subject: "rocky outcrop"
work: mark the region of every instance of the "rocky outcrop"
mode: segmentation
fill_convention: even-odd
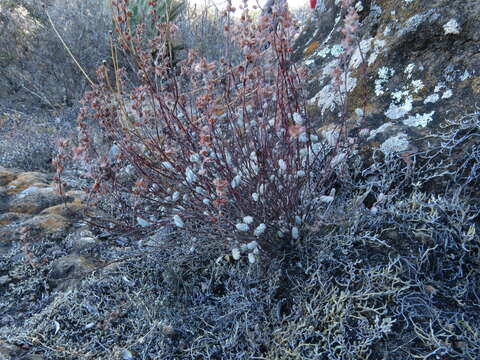
[[[20,240],[25,232],[36,232],[40,238],[45,237],[59,240],[65,237],[75,218],[80,215],[83,207],[82,200],[84,195],[80,192],[74,191],[64,195],[60,195],[55,191],[51,176],[37,172],[21,172],[20,170],[0,168],[0,249],[9,248],[13,242]]]
[[[96,245],[97,241],[80,221],[84,205],[84,192],[70,189],[64,196],[55,191],[51,175],[35,172],[25,172],[15,169],[0,168],[0,314],[0,331],[20,324],[26,319],[54,299],[53,292],[64,291],[77,284],[79,280],[97,267],[98,263],[95,258],[81,253]],[[27,348],[0,341],[0,359],[36,359],[42,357],[29,353]],[[88,236],[89,241],[81,240]]]
[[[414,153],[424,153],[442,145],[442,135],[448,128],[460,124],[464,116],[478,111],[476,104],[480,91],[480,2],[473,0],[451,1],[445,0],[429,1],[407,0],[362,0],[355,4],[360,16],[359,45],[348,63],[347,80],[342,86],[348,93],[347,113],[349,129],[352,136],[361,138],[361,144],[368,158],[374,149],[379,149],[382,154],[399,154],[407,157]],[[296,58],[307,66],[311,75],[308,91],[311,112],[319,123],[320,132],[326,136],[338,121],[338,117],[342,104],[333,84],[330,73],[339,63],[344,50],[341,45],[343,20],[342,12],[337,1],[323,0],[318,3],[318,14],[313,18],[297,41]]]

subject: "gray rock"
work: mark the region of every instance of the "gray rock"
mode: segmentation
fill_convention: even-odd
[[[452,1],[442,0],[433,2],[423,1],[402,2],[402,7],[394,0],[364,2],[360,17],[359,41],[362,54],[357,49],[349,62],[347,124],[352,138],[361,133],[368,135],[358,143],[365,161],[369,161],[373,151],[378,150],[385,155],[396,154],[408,157],[413,153],[429,151],[442,145],[440,134],[453,122],[459,122],[460,116],[477,112],[476,102],[480,93],[480,22],[480,2],[473,0]],[[296,58],[307,66],[311,75],[308,90],[310,115],[318,128],[318,132],[326,137],[329,131],[337,123],[342,106],[335,92],[329,71],[340,62],[342,34],[342,10],[331,1],[324,1],[319,17],[312,20],[296,43]],[[362,55],[365,63],[361,65]]]
[[[87,249],[93,247],[98,244],[98,240],[96,238],[92,237],[82,237],[73,240],[72,245],[74,249],[74,250],[78,250],[78,251]]]
[[[17,194],[10,202],[9,209],[12,212],[32,214],[37,214],[45,209],[62,203],[66,198],[54,191],[54,189],[49,187],[43,188],[35,186],[31,186]]]

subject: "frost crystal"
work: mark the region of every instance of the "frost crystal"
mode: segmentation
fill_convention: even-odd
[[[249,263],[253,264],[254,262],[255,264],[256,259],[254,254],[253,253],[249,253],[248,256]]]
[[[355,4],[355,10],[358,12],[362,12],[364,8],[362,3],[363,2],[359,1]]]
[[[252,194],[252,198],[254,201],[258,201],[259,197],[258,193],[254,193]]]
[[[173,168],[173,167],[168,161],[164,161],[163,163],[162,161],[162,165],[165,169],[172,170]]]
[[[265,184],[261,184],[259,187],[259,192],[260,194],[264,194],[265,192],[266,186]]]
[[[197,193],[206,195],[207,194],[205,190],[202,187],[198,186],[195,189],[195,190]]]
[[[198,162],[200,161],[200,157],[199,154],[195,153],[196,154],[192,154],[189,159],[190,159],[191,162]]]
[[[137,222],[140,226],[145,227],[147,227],[151,225],[149,222],[139,217],[137,217]]]
[[[346,157],[346,153],[342,152],[332,158],[330,165],[333,167],[335,167],[340,164],[344,161]]]
[[[323,195],[319,197],[319,199],[320,201],[325,203],[329,203],[333,202],[334,198],[333,196],[332,196]]]
[[[172,195],[172,201],[174,202],[178,200],[180,196],[180,194],[177,190],[177,192],[174,192]]]

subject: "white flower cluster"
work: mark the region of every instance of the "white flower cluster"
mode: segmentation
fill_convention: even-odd
[[[259,254],[259,250],[257,241],[250,241],[252,242],[243,245],[239,248],[232,249],[232,256],[234,260],[239,260],[242,254],[248,254],[248,259],[250,263],[255,263],[255,256]],[[250,229],[250,225],[254,224],[254,218],[248,215],[243,217],[242,222],[237,223],[235,226],[236,230],[242,232],[248,232]],[[258,238],[264,234],[267,228],[266,224],[262,223],[253,229],[254,236]]]
[[[233,248],[231,252],[232,254],[232,258],[236,261],[240,260],[241,256],[246,253],[249,263],[251,263],[252,264],[256,262],[256,257],[259,253],[259,249],[258,244],[256,241],[252,241],[248,243],[243,245],[239,248]]]

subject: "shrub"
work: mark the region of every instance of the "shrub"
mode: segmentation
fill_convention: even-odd
[[[12,1],[8,0],[0,4],[0,30],[2,34],[0,41],[0,78],[7,89],[6,95],[19,98],[23,97],[23,103],[46,106],[50,108],[65,104],[73,104],[74,100],[78,100],[87,89],[88,84],[74,62],[70,59],[48,20],[46,9],[51,17],[58,31],[77,59],[84,66],[87,73],[94,77],[95,71],[102,61],[110,56],[109,32],[112,28],[111,12],[104,1],[83,0],[67,1],[36,1],[32,0]]]
[[[192,52],[175,69],[167,56],[160,62],[151,55],[162,48],[177,28],[169,23],[156,24],[160,35],[149,41],[142,37],[146,26],[140,25],[134,35],[131,31],[127,1],[123,0],[116,5],[118,46],[137,61],[139,87],[126,80],[124,69],[116,68],[112,75],[104,65],[98,69],[98,84],[85,96],[79,120],[82,134],[75,152],[77,159],[83,162],[93,182],[90,193],[93,204],[109,212],[101,225],[126,231],[155,229],[166,224],[173,224],[178,228],[234,248],[232,253],[235,260],[243,253],[249,253],[249,260],[253,263],[258,244],[265,250],[278,250],[300,237],[318,201],[327,201],[332,179],[346,153],[341,153],[344,130],[333,147],[318,140],[306,109],[303,88],[306,74],[291,61],[291,42],[296,23],[286,7],[275,8],[270,16],[262,16],[257,22],[252,19],[248,5],[244,6],[239,22],[235,24],[229,16],[234,10],[231,6],[227,9],[225,31],[241,51],[243,61],[236,64],[228,58],[222,58],[219,63],[209,62]]]

